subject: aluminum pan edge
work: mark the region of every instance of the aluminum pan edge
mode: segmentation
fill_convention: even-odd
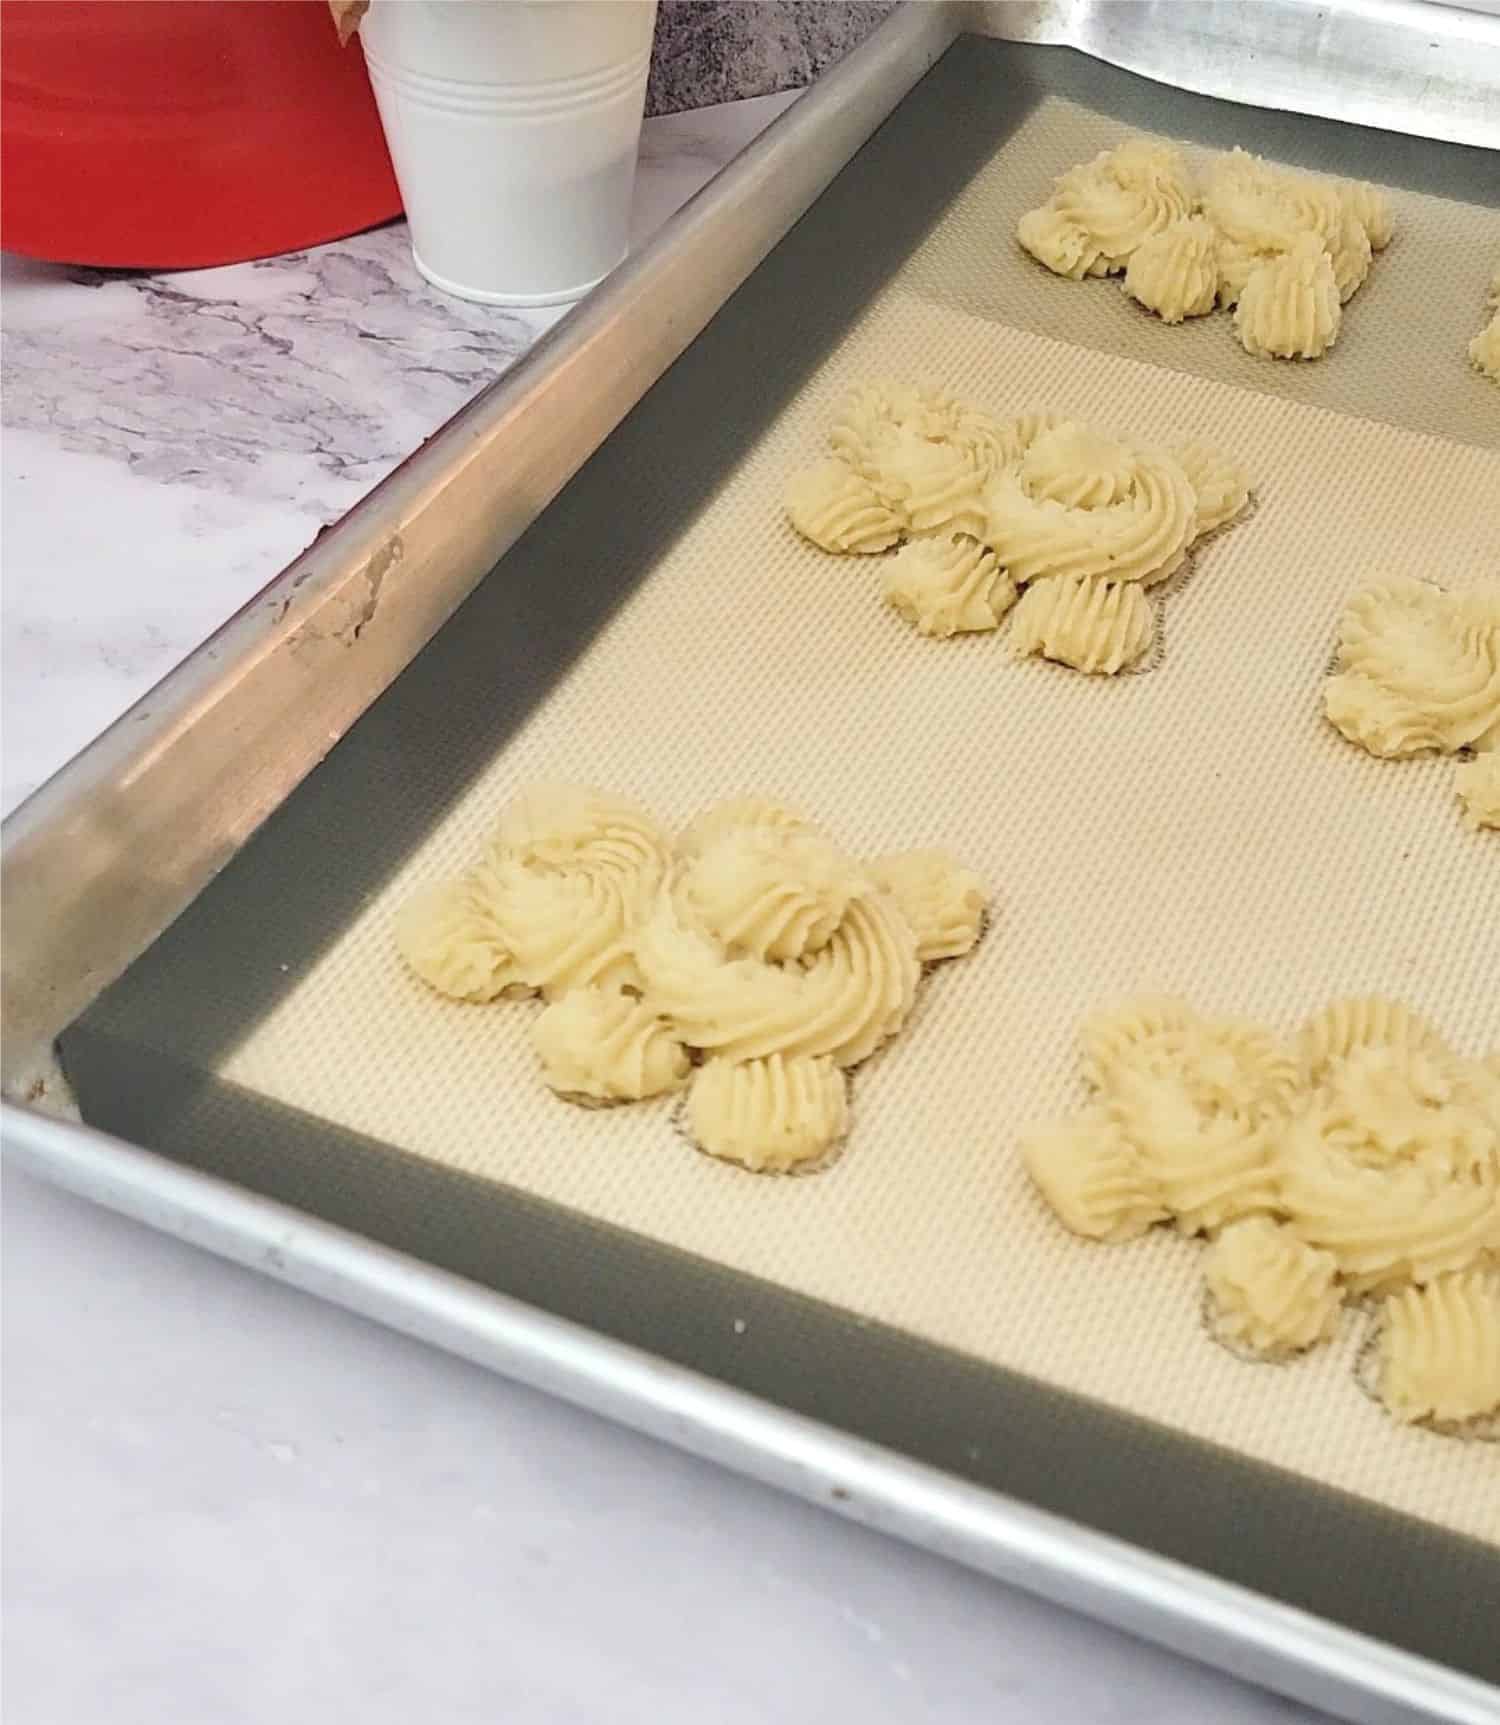
[[[1169,0],[973,0],[966,27],[1007,40],[1071,46],[1099,60],[1166,84],[1212,97],[1458,143],[1500,149],[1500,17],[1418,0]]]
[[[1180,1653],[1363,1725],[1495,1725],[1496,1691],[1474,1680],[940,1472],[438,1270],[328,1224],[95,1131],[5,1103],[0,1116],[8,1163],[199,1247],[724,1466]]]
[[[958,34],[958,11],[947,3],[906,5],[687,204],[647,246],[290,565],[255,598],[6,819],[0,837],[5,925],[0,1082],[11,1097],[58,1094],[51,1040],[189,904],[422,647],[809,206]]]

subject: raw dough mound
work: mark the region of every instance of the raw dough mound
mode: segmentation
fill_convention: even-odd
[[[1067,422],[1038,435],[1017,467],[1002,472],[986,492],[990,521],[984,538],[1019,585],[1050,576],[1102,576],[1112,581],[1161,581],[1179,568],[1195,531],[1197,498],[1177,460],[1165,452],[1119,443]]]
[[[1085,1021],[1080,1037],[1086,1073],[1112,1120],[1136,1153],[1155,1194],[1185,1233],[1217,1228],[1237,1217],[1271,1211],[1275,1198],[1271,1148],[1294,1103],[1297,1072],[1293,1055],[1265,1030],[1238,1021],[1203,1019],[1176,997],[1145,997]]]
[[[695,923],[732,955],[774,961],[801,960],[827,946],[855,895],[865,889],[865,880],[852,862],[812,828],[769,830],[750,827],[731,830],[705,848],[683,878],[681,896]]]
[[[1116,1243],[1139,1237],[1168,1214],[1145,1171],[1140,1156],[1102,1109],[1093,1108],[1024,1137],[1019,1147],[1024,1165],[1041,1194],[1068,1229],[1087,1238]]]
[[[1091,275],[1109,274],[1108,260],[1104,259],[1100,245],[1087,230],[1061,211],[1054,201],[1049,202],[1023,215],[1018,223],[1017,236],[1022,247],[1053,273],[1075,280]]]
[[[629,890],[654,892],[664,873],[669,853],[665,835],[649,812],[623,798],[585,786],[555,782],[530,789],[513,799],[498,820],[490,851],[496,860],[511,860],[532,868],[617,880]]]
[[[988,899],[982,879],[940,850],[926,849],[899,853],[880,858],[869,865],[869,875],[892,899],[917,938],[917,957],[924,963],[960,956],[972,949],[980,936]]]
[[[1180,220],[1143,242],[1131,255],[1124,277],[1125,292],[1168,324],[1177,324],[1188,318],[1206,315],[1216,308],[1219,287],[1218,240],[1212,224],[1199,215]]]
[[[1369,1048],[1432,1053],[1441,1052],[1442,1044],[1427,1023],[1403,1004],[1379,995],[1340,998],[1310,1019],[1297,1038],[1297,1056],[1304,1085],[1322,1085],[1354,1051]]]
[[[1197,501],[1195,539],[1217,530],[1236,518],[1247,506],[1250,494],[1248,474],[1221,452],[1195,440],[1172,451],[1191,484]]]
[[[937,387],[911,384],[892,379],[878,379],[860,386],[844,399],[829,430],[829,444],[837,458],[873,483],[879,478],[884,452],[892,434],[903,429],[924,440],[941,443],[953,438],[972,410]]]
[[[1183,1035],[1198,1021],[1188,1002],[1177,996],[1139,996],[1116,1008],[1094,1013],[1080,1027],[1079,1044],[1087,1080],[1095,1089],[1110,1090],[1117,1072],[1125,1065],[1145,1061],[1147,1070],[1154,1070],[1160,1048],[1180,1049]]]
[[[1206,1233],[1240,1217],[1269,1212],[1276,1206],[1270,1137],[1248,1106],[1242,1111],[1221,1111],[1205,1103],[1189,1066],[1183,1072],[1148,1075],[1128,1068],[1121,1072],[1107,1100],[1111,1117],[1138,1154],[1147,1179],[1184,1234]]]
[[[822,1161],[845,1133],[848,1117],[847,1082],[831,1059],[776,1055],[742,1062],[719,1058],[707,1061],[696,1074],[687,1101],[687,1124],[694,1141],[710,1155],[739,1163],[752,1171],[780,1173]]]
[[[1394,222],[1387,195],[1381,188],[1367,182],[1345,180],[1339,183],[1340,194],[1345,206],[1364,228],[1372,250],[1381,251],[1389,244],[1393,234]]]
[[[1398,1348],[1412,1388],[1399,1391],[1399,1418],[1469,1419],[1495,1401],[1500,1365],[1482,1350],[1500,1348],[1500,1314],[1493,1310],[1500,1263],[1500,1050],[1480,1060],[1460,1059],[1405,1006],[1373,996],[1338,1001],[1311,1020],[1291,1049],[1257,1025],[1202,1018],[1177,997],[1144,997],[1088,1019],[1080,1032],[1086,1077],[1096,1096],[1082,1112],[1022,1142],[1021,1156],[1035,1183],[1069,1229],[1099,1240],[1129,1239],[1171,1215],[1181,1232],[1213,1237],[1204,1259],[1209,1328],[1233,1350],[1277,1358],[1314,1345],[1333,1335],[1341,1302],[1348,1297],[1423,1292],[1386,1308],[1409,1315],[1402,1339],[1387,1322],[1384,1393],[1403,1379],[1388,1363]],[[1488,1361],[1487,1396],[1439,1402],[1433,1385],[1452,1386],[1481,1357]]]
[[[437,883],[417,893],[401,907],[394,924],[398,952],[415,975],[434,990],[452,999],[473,1002],[489,1002],[520,983],[510,946],[492,908],[472,875]]]
[[[693,819],[677,838],[674,849],[679,859],[694,859],[714,843],[733,832],[750,831],[773,838],[797,831],[813,830],[813,823],[801,812],[771,799],[751,796],[731,799],[715,804]]]
[[[826,459],[800,471],[787,484],[785,503],[788,517],[797,532],[824,550],[842,554],[880,552],[896,544],[904,534],[904,521],[882,498],[871,482],[837,459]]]
[[[1367,183],[1335,180],[1276,166],[1239,148],[1212,158],[1201,198],[1195,198],[1184,162],[1174,147],[1138,137],[1063,174],[1047,202],[1020,218],[1019,244],[1056,274],[1075,280],[1124,272],[1124,292],[1171,325],[1211,313],[1217,304],[1237,307],[1235,322],[1242,343],[1253,355],[1316,359],[1335,343],[1343,307],[1369,275],[1373,253],[1390,242],[1393,226],[1389,203],[1381,189]],[[1492,359],[1489,337],[1476,340],[1475,363],[1484,367]]]
[[[844,400],[829,437],[836,454],[793,477],[787,493],[791,521],[805,537],[833,552],[900,550],[888,562],[882,584],[885,599],[922,634],[941,638],[995,629],[1025,586],[1032,585],[1014,641],[1022,653],[1036,652],[1082,670],[1113,673],[1142,656],[1154,638],[1154,611],[1144,597],[1119,586],[1164,581],[1181,566],[1194,539],[1232,519],[1248,502],[1248,479],[1226,456],[1194,443],[1177,454],[1140,446],[1050,413],[1032,412],[1004,421],[939,390],[881,380],[863,386]],[[1149,180],[1159,167],[1148,162],[1138,170]]]
[[[1227,304],[1237,302],[1255,270],[1311,240],[1328,258],[1340,304],[1348,300],[1368,276],[1372,246],[1362,215],[1367,204],[1374,215],[1374,189],[1283,170],[1239,149],[1217,159],[1210,174],[1204,202],[1205,213],[1220,235],[1221,299]]]
[[[924,635],[946,638],[960,632],[994,630],[1016,600],[1016,588],[991,551],[970,537],[913,539],[889,562],[882,585],[886,600]]]
[[[1251,268],[1235,309],[1234,322],[1242,344],[1251,355],[1307,359],[1320,358],[1337,340],[1342,317],[1339,291],[1332,262],[1315,236],[1303,234],[1282,254]]]
[[[844,1131],[847,1105],[842,1067],[854,1067],[903,1026],[913,1004],[924,961],[960,955],[975,943],[985,907],[983,883],[939,851],[884,858],[877,872],[860,867],[799,812],[764,797],[739,797],[710,807],[689,823],[672,847],[650,813],[618,797],[578,785],[543,785],[518,796],[504,811],[481,859],[464,876],[418,893],[397,915],[398,952],[424,982],[453,998],[476,1001],[540,991],[548,1001],[533,1030],[546,1084],[565,1098],[585,1104],[625,1103],[654,1097],[685,1083],[695,1051],[713,1055],[695,1087],[689,1116],[702,1147],[756,1169],[815,1164]]]
[[[629,1102],[656,1096],[681,1085],[689,1070],[688,1051],[649,1004],[633,993],[590,986],[569,991],[547,1007],[537,1019],[532,1034],[547,1085],[566,1098],[591,1102]]]
[[[1405,1290],[1386,1301],[1378,1346],[1380,1395],[1387,1409],[1402,1422],[1432,1421],[1457,1424],[1500,1414],[1500,1275],[1477,1270],[1441,1278],[1425,1288]]]
[[[1173,147],[1134,138],[1061,176],[1047,204],[1023,217],[1017,231],[1021,244],[1051,270],[1075,278],[1088,274],[1119,273],[1141,243],[1191,212],[1194,196],[1183,159]]]
[[[1473,1264],[1500,1244],[1500,1203],[1495,1184],[1478,1169],[1462,1172],[1453,1159],[1485,1154],[1475,1120],[1443,1121],[1446,1108],[1413,1092],[1390,1122],[1346,1092],[1340,1099],[1318,1101],[1296,1120],[1278,1145],[1277,1164],[1282,1208],[1301,1237],[1334,1255],[1350,1288],[1357,1293],[1422,1283]]]
[[[1268,1357],[1283,1357],[1330,1338],[1335,1331],[1342,1302],[1337,1263],[1332,1256],[1306,1244],[1292,1229],[1267,1217],[1253,1217],[1228,1225],[1204,1255],[1204,1277],[1210,1300],[1210,1321],[1214,1334],[1229,1347]]]
[[[961,533],[979,536],[987,520],[982,491],[989,470],[981,451],[959,442],[935,442],[922,437],[908,427],[891,430],[880,446],[874,483],[912,534]]]
[[[637,940],[636,956],[649,993],[690,1044],[740,1062],[772,1054],[831,1055],[839,1065],[856,1065],[900,1027],[911,1008],[919,975],[915,936],[896,910],[872,884],[853,899],[827,944],[802,964],[787,967],[732,956],[681,909],[688,898],[681,878],[672,891],[663,893]]]
[[[1016,607],[1010,638],[1012,651],[1019,657],[1040,655],[1084,672],[1112,675],[1138,660],[1152,644],[1155,627],[1154,606],[1137,581],[1115,582],[1087,576],[1065,576],[1033,581]]]
[[[1462,747],[1500,745],[1500,583],[1450,595],[1410,577],[1393,577],[1353,597],[1340,623],[1337,673],[1324,685],[1325,714],[1345,737],[1384,759],[1428,751],[1453,752]]]
[[[572,989],[598,984],[627,984],[637,980],[632,951],[634,932],[652,897],[612,879],[530,866],[512,859],[482,863],[476,872],[487,878],[491,901],[512,951],[518,979],[551,999]]]
[[[1500,747],[1458,766],[1455,775],[1455,789],[1464,806],[1466,820],[1473,828],[1500,828]]]

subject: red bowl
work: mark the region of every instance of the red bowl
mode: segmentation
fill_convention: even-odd
[[[341,49],[324,0],[2,0],[0,24],[0,246],[38,259],[116,267],[191,267],[229,263],[301,248],[354,233],[401,214],[401,202],[357,40]]]

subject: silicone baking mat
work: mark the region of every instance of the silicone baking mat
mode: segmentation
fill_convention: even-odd
[[[477,1216],[489,1191],[616,1230],[673,1263],[707,1264],[963,1361],[1338,1493],[1493,1548],[1500,1543],[1500,1451],[1396,1426],[1356,1388],[1351,1371],[1367,1319],[1350,1311],[1335,1343],[1289,1366],[1249,1366],[1209,1343],[1199,1322],[1199,1249],[1161,1231],[1128,1247],[1092,1247],[1064,1232],[1032,1192],[1015,1156],[1019,1132],[1079,1102],[1073,1035],[1084,1014],[1148,988],[1288,1030],[1340,993],[1385,991],[1421,1010],[1466,1054],[1500,1044],[1500,838],[1462,825],[1448,761],[1377,762],[1343,742],[1320,717],[1320,688],[1343,600],[1373,575],[1413,572],[1458,588],[1500,572],[1500,392],[1465,365],[1500,240],[1496,211],[1431,189],[1474,191],[1468,153],[1379,139],[1409,183],[1393,187],[1398,226],[1327,361],[1303,368],[1246,357],[1223,314],[1178,331],[1152,323],[1111,284],[1061,282],[1017,254],[1014,221],[1066,166],[1123,136],[1144,97],[1135,79],[968,41],[945,61],[439,637],[220,880],[63,1042],[87,1114],[184,1151],[184,1120],[241,1144],[238,1178],[277,1165],[268,1137],[322,1132],[340,1179],[387,1181],[445,1175]],[[940,843],[988,879],[996,914],[980,950],[930,977],[908,1030],[854,1077],[851,1141],[835,1166],[812,1179],[758,1179],[694,1153],[672,1129],[670,1103],[580,1112],[545,1092],[528,1041],[534,1006],[444,1004],[402,972],[390,918],[410,890],[469,861],[508,795],[540,778],[580,778],[636,796],[675,826],[720,796],[765,791],[804,807],[858,854]],[[1244,462],[1256,485],[1250,517],[1204,545],[1162,602],[1164,654],[1150,672],[1107,680],[1008,657],[1003,636],[924,641],[879,600],[880,560],[828,558],[794,536],[779,507],[786,474],[818,452],[831,409],[851,384],[891,374],[936,379],[1004,414],[1044,406],[1152,441],[1211,440]],[[1316,140],[1324,128],[1150,91],[1156,127],[1349,168]],[[156,1050],[177,1076],[128,1101],[103,1047]],[[263,1154],[225,1099],[262,1109]],[[965,1429],[973,1466],[1008,1433]]]

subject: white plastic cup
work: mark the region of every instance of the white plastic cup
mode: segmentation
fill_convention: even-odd
[[[408,220],[415,266],[436,288],[466,299],[500,305],[542,305],[576,300],[609,274],[627,255],[632,194],[657,0],[375,0],[360,26],[365,56]]]

